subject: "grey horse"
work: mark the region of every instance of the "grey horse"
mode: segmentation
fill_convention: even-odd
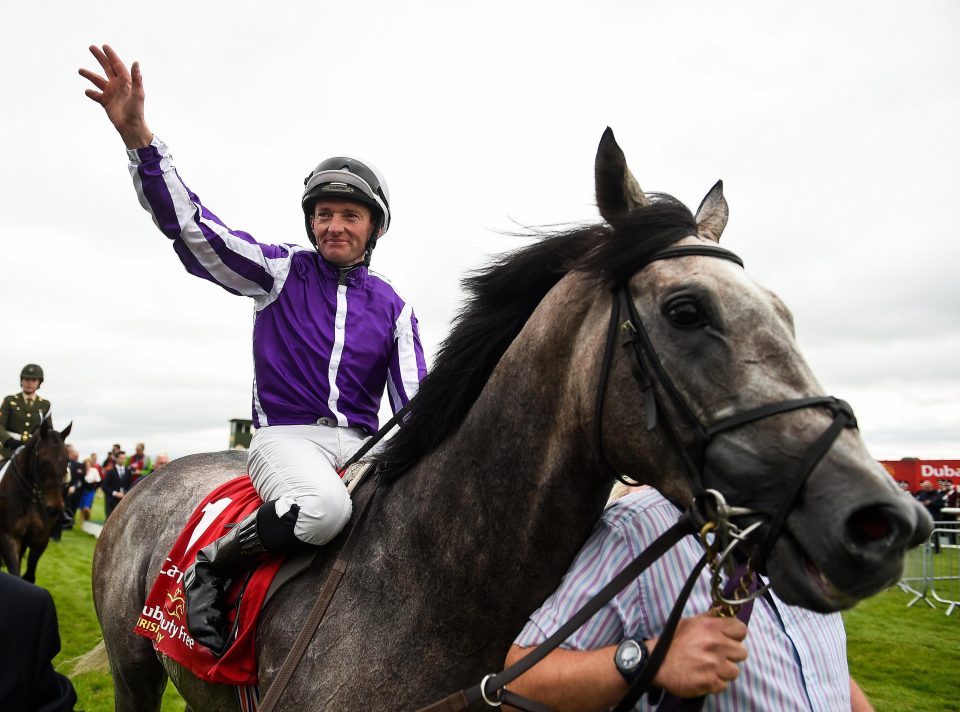
[[[600,143],[596,174],[602,224],[545,236],[465,280],[470,296],[422,386],[404,426],[383,452],[377,475],[380,483],[348,571],[277,708],[287,710],[417,709],[500,669],[505,651],[527,617],[556,586],[602,511],[617,471],[652,485],[681,503],[692,498],[679,445],[690,440],[682,423],[672,438],[662,426],[647,430],[648,414],[624,350],[617,348],[603,369],[613,285],[624,284],[675,387],[698,419],[709,424],[768,403],[823,394],[795,342],[790,313],[780,301],[730,261],[692,255],[649,263],[649,256],[672,245],[716,245],[726,223],[727,206],[718,183],[695,215],[671,197],[643,195],[609,129]],[[897,581],[906,549],[925,539],[931,524],[867,453],[855,428],[844,428],[803,485],[767,558],[768,575],[783,600],[822,612],[843,609]],[[172,544],[198,502],[216,485],[245,471],[242,454],[229,452],[186,457],[170,464],[135,488],[105,525],[94,556],[93,593],[115,684],[116,708],[124,712],[156,710],[169,675],[192,710],[235,710],[232,689],[202,683],[132,632],[136,618]],[[832,420],[827,408],[811,407],[769,417],[722,433],[705,451],[701,484],[721,491],[729,502],[764,513],[780,502],[787,478]],[[257,628],[260,691],[269,688],[341,545],[342,537],[329,545],[306,573],[285,585],[263,612]],[[656,384],[664,421],[676,417],[661,384]]]

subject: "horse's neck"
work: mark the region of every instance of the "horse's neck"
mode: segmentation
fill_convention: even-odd
[[[601,513],[610,485],[585,434],[581,380],[598,353],[581,354],[577,341],[579,326],[590,308],[581,299],[568,302],[561,295],[542,307],[545,311],[560,310],[565,317],[553,320],[538,311],[507,351],[460,428],[397,484],[422,512],[413,526],[428,528],[445,527],[438,557],[452,568],[462,567],[463,561],[486,562],[499,574],[514,568],[530,581],[538,574],[550,579],[561,575]]]

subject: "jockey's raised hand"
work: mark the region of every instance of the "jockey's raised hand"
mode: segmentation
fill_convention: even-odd
[[[102,106],[124,142],[127,148],[140,148],[150,144],[153,136],[145,121],[144,108],[145,95],[142,78],[138,62],[134,62],[130,71],[117,54],[108,44],[101,48],[94,45],[89,48],[103,70],[105,77],[82,68],[78,72],[93,84],[97,89],[87,89],[84,94]]]

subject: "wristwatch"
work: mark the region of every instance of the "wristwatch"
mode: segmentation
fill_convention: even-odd
[[[648,663],[649,653],[645,641],[629,638],[619,644],[615,652],[614,661],[619,671],[628,684],[632,684],[639,676]]]

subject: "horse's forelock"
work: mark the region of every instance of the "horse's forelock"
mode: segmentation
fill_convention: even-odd
[[[671,196],[664,194],[646,194],[651,203],[645,208],[633,211],[616,220],[610,227],[606,239],[600,241],[575,265],[576,269],[593,274],[608,288],[624,283],[647,264],[653,254],[685,237],[697,234],[698,228],[694,216],[684,204]]]

